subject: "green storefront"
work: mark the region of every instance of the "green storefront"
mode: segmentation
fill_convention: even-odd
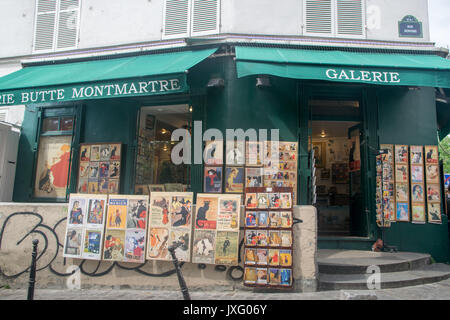
[[[369,250],[381,233],[376,223],[376,156],[381,144],[431,146],[438,145],[435,88],[450,88],[450,62],[437,56],[424,54],[357,52],[331,50],[223,45],[222,47],[200,47],[115,59],[94,60],[44,66],[28,66],[16,73],[0,79],[0,102],[7,104],[36,103],[27,105],[22,131],[14,192],[14,202],[66,201],[66,195],[78,191],[80,144],[122,143],[120,194],[132,194],[138,191],[137,186],[170,183],[178,183],[195,192],[203,192],[204,166],[199,164],[174,166],[167,162],[171,148],[170,133],[179,128],[191,128],[192,140],[196,139],[196,131],[192,130],[194,121],[202,121],[202,129],[217,128],[225,135],[225,129],[279,129],[280,140],[298,142],[297,201],[299,205],[312,204],[314,195],[311,191],[315,179],[316,191],[315,202],[319,217],[319,248],[332,248]],[[430,253],[436,261],[449,261],[448,220],[441,201],[442,224],[397,222],[385,231],[386,244],[397,246],[399,250]],[[64,194],[51,197],[36,196],[39,146],[48,137],[71,137],[70,167]],[[316,167],[312,168],[311,149],[320,151]],[[350,163],[357,164],[347,173],[340,171]]]

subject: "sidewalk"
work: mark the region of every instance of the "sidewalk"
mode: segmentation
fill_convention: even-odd
[[[76,290],[35,289],[35,300],[181,300],[183,295],[178,291],[156,291],[134,290],[115,290],[111,289],[101,290],[94,289]],[[341,291],[330,291],[310,293],[254,293],[251,291],[228,291],[200,292],[189,292],[192,300],[341,300]],[[366,295],[375,293],[378,300],[450,300],[450,279],[441,282],[418,286],[394,289],[387,289],[370,291],[355,291],[345,290],[345,292],[353,294],[361,294]],[[25,300],[27,295],[27,290],[6,289],[2,288],[0,291],[0,300]]]

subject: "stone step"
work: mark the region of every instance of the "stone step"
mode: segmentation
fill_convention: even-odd
[[[369,266],[378,266],[383,273],[398,272],[419,269],[431,263],[431,257],[427,254],[404,252],[396,252],[392,253],[384,252],[377,252],[353,250],[319,250],[318,259],[318,265],[319,273],[328,274],[365,274]]]
[[[413,270],[392,272],[381,272],[381,289],[406,287],[420,285],[437,282],[450,278],[450,265],[438,263],[435,264],[427,265]],[[368,290],[367,281],[371,274],[327,274],[321,273],[319,276],[319,291],[340,290]]]

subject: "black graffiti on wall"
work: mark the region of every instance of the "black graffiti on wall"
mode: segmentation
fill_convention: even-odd
[[[5,248],[6,239],[8,236],[8,245],[15,243],[15,250],[19,251],[31,248],[31,237],[38,235],[43,238],[39,245],[39,253],[37,257],[37,261],[39,265],[37,272],[48,268],[53,274],[62,277],[72,276],[76,271],[70,273],[58,271],[55,265],[57,258],[63,258],[58,255],[63,249],[63,245],[60,241],[58,235],[57,230],[67,218],[63,218],[55,223],[52,227],[43,223],[43,218],[40,214],[32,212],[17,212],[8,216],[5,220],[1,228],[0,235],[0,251]],[[152,277],[167,277],[176,273],[175,268],[161,273],[150,273],[144,269],[148,262],[143,263],[138,265],[128,266],[118,262],[110,262],[98,261],[94,268],[86,266],[87,260],[76,259],[73,261],[80,261],[78,267],[81,273],[90,277],[99,277],[107,275],[115,268],[136,272],[145,276]],[[227,277],[233,280],[238,281],[243,278],[243,269],[239,266],[233,266],[228,268],[225,266],[215,266],[215,270],[219,272],[227,271]],[[21,261],[24,265],[20,271],[8,272],[0,267],[0,275],[6,279],[15,279],[30,271],[31,255],[30,253],[30,261]],[[22,235],[14,228],[15,224],[20,225],[20,230],[25,230]],[[239,246],[239,262],[241,262],[241,249],[243,245],[243,239]],[[197,265],[201,270],[207,267],[204,265]],[[181,268],[185,263],[180,263]],[[12,249],[7,246],[7,250]],[[6,255],[4,259],[9,259]],[[23,226],[24,222],[28,225]],[[237,275],[234,274],[237,269]],[[65,258],[63,264],[65,265]]]

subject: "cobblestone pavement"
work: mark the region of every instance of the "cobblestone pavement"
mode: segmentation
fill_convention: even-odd
[[[35,289],[35,300],[181,300],[183,295],[178,291],[160,291],[106,289],[61,290],[53,289]],[[251,291],[218,291],[204,292],[196,291],[190,293],[192,300],[340,300],[343,293],[340,291],[329,291],[309,293],[255,293]],[[450,300],[450,279],[438,283],[402,288],[377,290],[369,292],[373,295],[375,293],[378,300]],[[0,300],[25,300],[28,292],[24,289],[6,289],[2,288],[0,291]],[[368,295],[369,291],[357,291],[345,290],[346,293]]]

